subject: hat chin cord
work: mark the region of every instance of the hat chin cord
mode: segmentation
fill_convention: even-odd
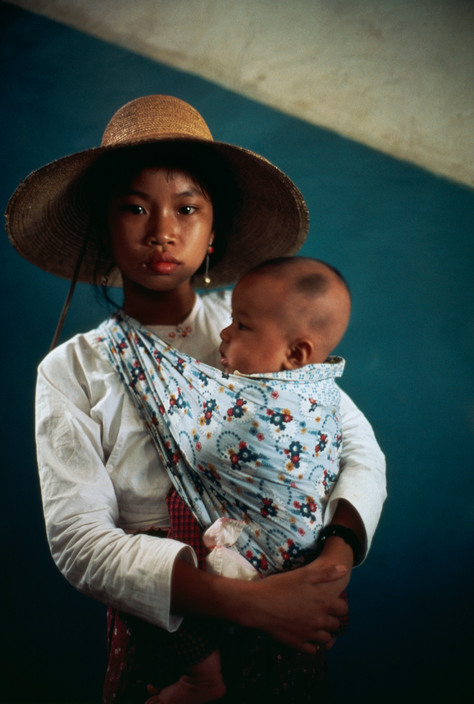
[[[73,274],[69,288],[57,325],[49,350],[50,352],[56,347],[63,327],[65,322],[77,281],[88,243],[90,234],[90,229],[88,228],[80,251],[78,257]]]

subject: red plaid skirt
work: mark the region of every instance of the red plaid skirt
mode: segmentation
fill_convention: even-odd
[[[250,704],[270,700],[279,702],[304,704],[308,702],[322,704],[327,700],[326,650],[321,649],[316,656],[309,656],[286,647],[256,630],[239,628],[234,625],[187,617],[177,632],[171,634],[124,612],[109,608],[107,613],[108,631],[108,664],[103,693],[103,704],[144,704],[148,697],[146,686],[151,683],[159,689],[178,680],[187,665],[198,662],[216,649],[220,650],[224,677],[228,694],[220,701],[224,704]],[[190,545],[195,549],[200,568],[204,569],[205,549],[201,539],[201,532],[192,514],[173,489],[167,499],[171,525],[168,536]],[[337,635],[345,630],[347,623],[345,618]]]

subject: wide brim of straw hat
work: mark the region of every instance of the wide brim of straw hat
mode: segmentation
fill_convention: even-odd
[[[269,258],[295,254],[303,243],[307,234],[309,221],[307,209],[300,191],[280,169],[252,151],[229,144],[214,141],[203,118],[188,104],[170,96],[147,96],[127,104],[116,113],[105,131],[101,146],[61,158],[31,173],[12,195],[6,211],[6,229],[12,244],[24,258],[44,270],[66,279],[72,279],[81,255],[82,259],[77,275],[78,281],[96,284],[106,272],[97,268],[99,241],[103,234],[91,231],[90,175],[94,166],[109,153],[142,145],[160,143],[189,143],[221,155],[229,167],[240,195],[240,204],[230,230],[226,235],[226,247],[223,255],[209,271],[213,287],[231,284],[252,267]],[[116,270],[109,283],[116,285],[122,283]],[[196,277],[195,285],[202,286],[202,278]]]

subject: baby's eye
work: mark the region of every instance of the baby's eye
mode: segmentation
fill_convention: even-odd
[[[238,326],[238,330],[248,330],[248,327],[242,323],[240,322],[236,325]]]

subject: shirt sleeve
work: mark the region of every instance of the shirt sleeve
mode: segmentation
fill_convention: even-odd
[[[339,500],[344,499],[357,511],[365,528],[366,541],[363,547],[364,559],[370,547],[381,513],[384,501],[387,495],[386,488],[385,458],[377,442],[371,425],[346,393],[341,390],[341,410],[343,441],[341,455],[341,471],[325,511],[324,524],[331,522]]]
[[[182,543],[141,534],[130,535],[118,527],[119,509],[113,485],[108,473],[101,440],[101,427],[91,416],[84,372],[75,360],[65,361],[52,354],[39,366],[36,399],[36,431],[38,463],[47,535],[53,559],[66,579],[81,592],[107,604],[121,609],[167,630],[177,630],[182,618],[170,614],[171,577],[174,562],[178,557],[196,566],[195,551]]]

